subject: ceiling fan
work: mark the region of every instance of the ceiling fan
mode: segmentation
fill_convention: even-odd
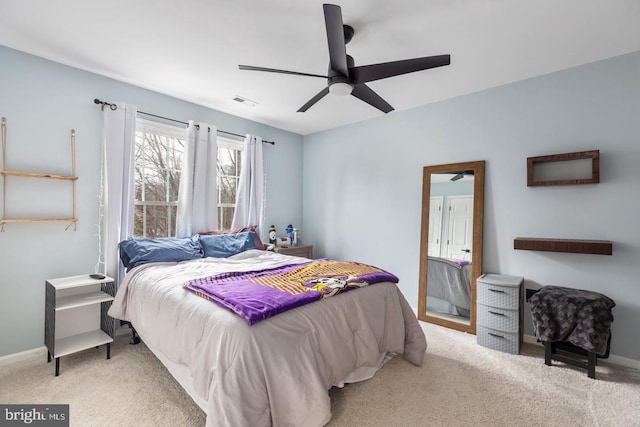
[[[343,24],[340,5],[323,4],[330,60],[328,76],[244,65],[239,65],[240,70],[260,71],[323,78],[327,78],[327,86],[301,107],[297,112],[304,112],[329,93],[345,96],[350,94],[385,113],[389,113],[395,109],[369,87],[365,83],[390,77],[443,66],[450,65],[450,55],[442,55],[410,59],[355,67],[353,58],[346,54],[346,44],[353,38],[354,30],[351,26]]]

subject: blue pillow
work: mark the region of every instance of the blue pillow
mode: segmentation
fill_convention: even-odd
[[[199,237],[202,248],[203,248],[205,257],[212,257],[225,258],[250,249],[256,249],[255,238],[255,232],[251,231],[249,232],[243,232],[232,234],[208,235],[200,235]]]
[[[203,254],[203,250],[197,236],[185,238],[142,238],[138,239],[130,238],[124,241],[120,242],[120,257],[127,271],[139,265],[152,262],[174,262],[198,258],[202,258]]]

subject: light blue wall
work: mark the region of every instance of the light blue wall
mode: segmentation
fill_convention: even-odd
[[[393,272],[400,277],[400,288],[413,306],[417,307],[422,173],[423,166],[481,160],[486,160],[484,240],[484,271],[525,277],[527,286],[556,285],[580,288],[602,292],[615,300],[612,351],[615,355],[640,360],[640,344],[637,329],[640,324],[640,289],[636,281],[640,275],[640,193],[638,181],[640,161],[640,52],[519,82],[403,112],[396,112],[368,121],[306,136],[304,140],[304,233],[314,246],[314,255],[376,264]],[[600,149],[600,183],[580,186],[526,187],[526,157],[589,150]],[[613,240],[613,256],[584,255],[513,250],[513,239],[518,236]],[[530,315],[526,312],[525,333],[532,334]]]
[[[524,276],[528,286],[554,284],[600,291],[615,299],[612,353],[640,361],[640,346],[635,329],[640,322],[640,298],[635,279],[640,276],[640,224],[637,219],[640,208],[640,194],[636,180],[640,149],[640,52],[516,83],[309,136],[296,135],[22,53],[0,46],[0,116],[7,117],[9,125],[7,165],[68,174],[68,136],[70,127],[77,130],[78,231],[65,231],[62,224],[8,224],[0,235],[0,356],[43,346],[44,281],[48,278],[93,272],[97,256],[97,206],[99,185],[101,114],[93,98],[132,103],[146,111],[177,118],[209,122],[236,133],[251,132],[278,143],[264,148],[267,166],[267,224],[275,223],[280,231],[290,222],[302,229],[304,243],[313,243],[315,255],[374,263],[399,275],[401,289],[411,304],[417,306],[422,166],[486,159],[484,251],[484,271]],[[526,188],[526,157],[593,149],[601,149],[601,183],[596,185]],[[513,251],[514,236],[613,240],[614,255],[606,256]],[[13,180],[10,184],[11,208],[46,212],[66,209],[67,190],[56,188],[33,199],[21,197],[34,191],[30,184]],[[531,324],[526,322],[526,333],[532,334]]]
[[[33,172],[71,174],[69,136],[71,127],[76,129],[77,183],[77,215],[79,219],[77,231],[65,231],[66,224],[55,223],[37,224],[8,224],[0,235],[0,356],[44,346],[44,282],[49,278],[92,273],[98,256],[98,240],[97,235],[102,115],[100,108],[93,103],[94,98],[136,104],[140,110],[182,120],[192,119],[217,125],[219,129],[241,134],[253,133],[276,142],[276,146],[264,145],[267,180],[267,197],[266,224],[275,223],[282,232],[289,222],[299,226],[302,222],[302,136],[226,114],[19,52],[0,46],[0,116],[6,117],[8,123],[7,168]],[[8,177],[7,182],[7,214],[70,215],[72,197],[69,184]]]

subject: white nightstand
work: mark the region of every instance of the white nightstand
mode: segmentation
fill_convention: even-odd
[[[300,246],[280,247],[275,247],[273,250],[274,252],[288,255],[308,258],[313,259],[313,245],[298,245]]]
[[[95,279],[87,275],[76,276],[52,279],[46,280],[45,323],[45,344],[48,350],[47,362],[51,362],[51,357],[55,358],[56,363],[55,376],[59,375],[59,358],[80,351],[105,344],[107,345],[107,359],[110,359],[110,345],[113,340],[115,325],[115,320],[106,314],[115,296],[115,281],[111,278]]]

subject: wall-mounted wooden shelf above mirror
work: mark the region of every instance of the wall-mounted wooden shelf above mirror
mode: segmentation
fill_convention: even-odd
[[[569,185],[599,183],[599,150],[588,151],[533,157],[527,158],[527,186],[546,186]]]
[[[604,255],[612,255],[612,241],[594,240],[564,239],[518,237],[514,239],[514,249],[525,250],[559,252]]]

